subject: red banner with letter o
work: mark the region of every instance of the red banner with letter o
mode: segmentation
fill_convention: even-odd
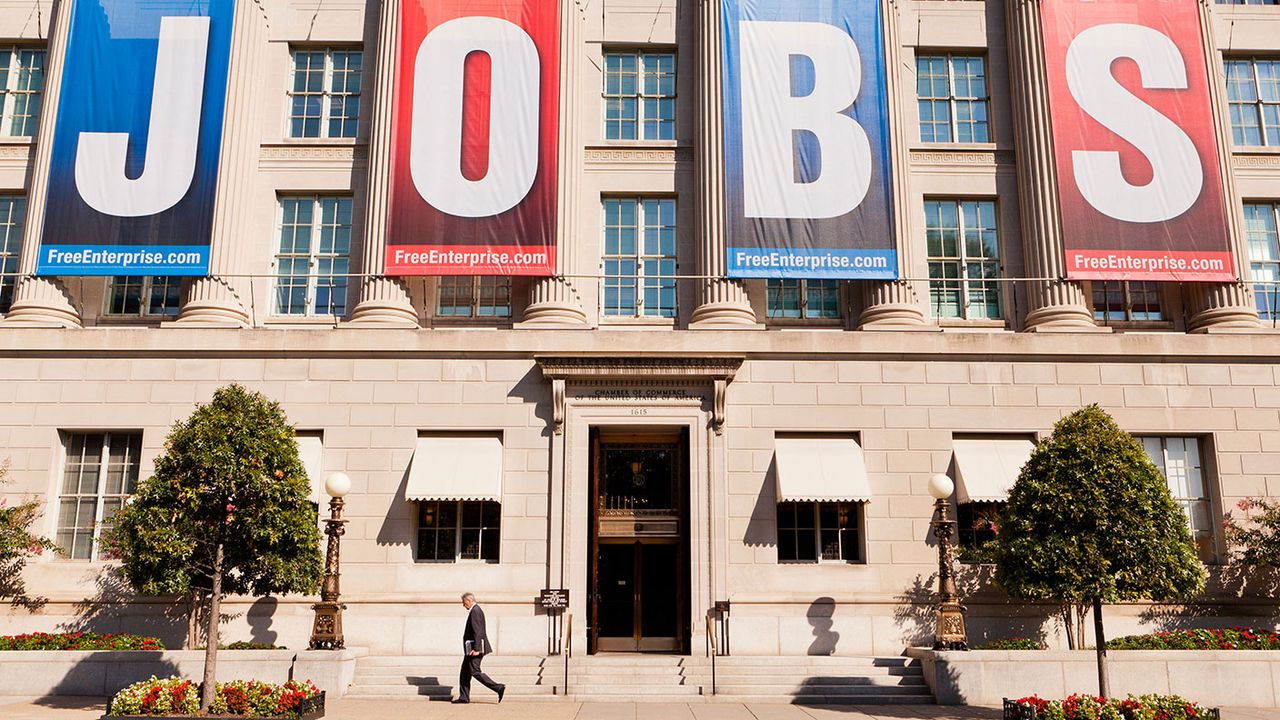
[[[385,263],[388,275],[551,275],[555,264],[559,43],[558,2],[549,0],[404,0],[401,13],[401,38],[393,136],[389,221]]]
[[[1068,278],[1077,279],[1232,281],[1236,276],[1233,265],[1197,0],[1043,0],[1042,15],[1056,167]]]

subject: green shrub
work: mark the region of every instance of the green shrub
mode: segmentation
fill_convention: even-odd
[[[1046,648],[1038,639],[1016,637],[990,641],[982,645],[975,647],[976,650],[1041,650]]]
[[[272,643],[264,643],[245,641],[238,641],[220,646],[222,650],[283,650],[288,648],[284,646],[279,646]]]
[[[1280,650],[1280,636],[1274,631],[1237,627],[1229,629],[1197,629],[1162,632],[1120,637],[1109,641],[1107,645],[1108,649],[1133,650]]]
[[[110,650],[165,650],[163,643],[158,638],[127,634],[103,634],[79,632],[53,634],[39,632],[12,636],[0,636],[0,651],[41,650],[82,650],[87,651]]]
[[[1020,698],[1014,701],[1021,706],[1034,709],[1037,720],[1208,720],[1212,717],[1210,709],[1176,695],[1130,695],[1124,699],[1107,699],[1102,697],[1082,694],[1074,694],[1063,700],[1049,700],[1034,696]]]

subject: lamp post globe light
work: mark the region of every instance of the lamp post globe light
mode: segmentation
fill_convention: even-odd
[[[321,602],[312,606],[315,614],[309,645],[309,649],[342,649],[344,645],[342,622],[343,605],[338,602],[340,594],[340,537],[344,534],[346,521],[341,516],[345,504],[344,497],[351,488],[351,480],[345,473],[335,472],[326,477],[325,491],[331,498],[329,505],[330,516],[325,522],[325,533],[328,537],[325,561],[325,571],[321,589]]]
[[[954,537],[954,527],[949,517],[949,499],[954,489],[954,481],[946,474],[935,474],[930,477],[928,489],[930,494],[935,500],[935,510],[937,518],[933,523],[939,551],[939,600],[936,611],[937,619],[934,650],[968,650],[964,616],[965,609],[960,603],[957,595],[953,571],[955,554]]]

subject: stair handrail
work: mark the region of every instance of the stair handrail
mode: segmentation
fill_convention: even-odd
[[[716,695],[716,656],[718,653],[714,628],[714,622],[711,612],[707,613],[705,626],[706,630],[707,652],[711,660],[711,695]]]
[[[569,659],[572,657],[572,625],[573,615],[567,612],[562,638],[562,646],[564,649],[564,695],[568,696]]]

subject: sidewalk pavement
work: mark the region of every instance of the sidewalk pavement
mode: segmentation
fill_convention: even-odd
[[[781,704],[716,702],[692,704],[668,703],[622,703],[554,701],[508,701],[500,705],[482,701],[463,706],[417,699],[344,699],[327,702],[326,715],[327,720],[528,720],[999,720],[1001,714],[998,708],[930,705],[850,705],[808,706]],[[0,698],[0,720],[96,720],[104,713],[106,700],[102,698],[61,696],[38,699]],[[1222,708],[1222,720],[1280,720],[1280,708]]]

